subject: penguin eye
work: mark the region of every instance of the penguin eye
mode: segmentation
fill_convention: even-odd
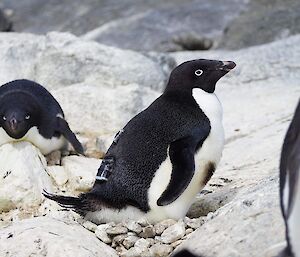
[[[29,115],[28,115],[24,117],[26,118],[24,119],[29,120],[31,116]]]
[[[203,74],[203,70],[199,69],[195,71],[195,75],[197,76],[201,76]]]
[[[7,120],[6,116],[3,116],[2,119],[6,121]]]

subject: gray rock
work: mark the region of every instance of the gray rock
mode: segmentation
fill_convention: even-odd
[[[91,189],[95,181],[95,176],[100,165],[101,162],[102,161],[94,158],[88,158],[80,156],[74,156],[68,156],[62,159],[62,165],[68,177],[68,182],[66,185],[69,191],[79,192],[83,192],[87,191]]]
[[[188,228],[188,230],[187,228],[185,234],[187,235],[193,232],[194,230],[192,228]]]
[[[124,239],[128,236],[125,234],[120,234],[122,235],[118,235],[113,238],[112,243],[112,247],[115,248],[118,246],[119,246],[123,243]]]
[[[142,226],[142,227],[146,227],[146,226],[150,225],[146,218],[142,218],[140,219],[136,222]]]
[[[172,246],[174,249],[178,246],[184,242],[184,240],[178,240],[174,242],[169,245]]]
[[[121,254],[121,257],[140,257],[142,253],[140,250],[134,247],[126,251]]]
[[[148,241],[150,246],[154,245],[156,242],[154,238],[147,238],[146,240]]]
[[[222,34],[226,26],[239,12],[245,8],[244,1],[229,0],[231,1],[214,1],[213,3],[200,1],[194,1],[174,2],[165,6],[132,15],[131,16],[114,20],[106,24],[87,33],[84,38],[95,40],[108,45],[141,51],[157,51],[164,52],[169,51],[192,50],[201,50],[206,49],[212,46],[212,39],[217,40]],[[232,5],[235,5],[235,13],[232,12]],[[159,24],[159,26],[149,26],[149,24]]]
[[[172,225],[173,225],[177,222],[175,220],[171,219],[167,219],[155,224],[154,226],[156,235],[161,235],[164,230]]]
[[[107,244],[109,244],[113,241],[112,240],[108,235],[106,231],[106,229],[110,228],[110,225],[108,224],[100,224],[102,225],[98,225],[95,231],[96,236],[103,242]]]
[[[187,217],[185,217],[184,220],[185,224],[189,227],[193,229],[197,229],[198,228],[203,224],[204,224],[204,218],[200,217],[201,218],[195,218],[191,219]]]
[[[27,142],[20,142],[16,143],[6,144],[0,147],[0,191],[1,207],[0,212],[6,212],[12,209],[18,208],[20,210],[26,210],[27,213],[35,213],[40,206],[44,199],[42,193],[44,189],[51,192],[53,189],[50,177],[49,176],[46,171],[46,161],[44,157],[36,147]]]
[[[172,252],[173,248],[173,247],[169,245],[159,243],[154,245],[149,249],[152,255],[152,256],[163,257],[170,256],[168,255]]]
[[[124,246],[120,245],[122,246],[117,246],[116,249],[118,256],[122,256],[123,254],[127,252],[127,250]]]
[[[55,252],[55,256],[63,256],[67,257],[76,256],[89,256],[94,257],[99,256],[100,253],[108,257],[118,257],[115,251],[97,239],[95,235],[76,223],[74,222],[65,222],[44,217],[39,217],[37,218],[27,219],[22,221],[16,222],[9,226],[0,230],[0,235],[1,245],[0,250],[1,256],[13,257],[34,256],[42,256],[51,257]],[[65,247],[59,247],[62,246],[69,246],[67,252]]]
[[[154,237],[155,235],[155,230],[153,226],[154,225],[148,225],[147,227],[143,227],[142,230],[142,231],[139,235],[140,237],[147,238]]]
[[[123,243],[122,243],[125,248],[127,249],[131,248],[135,244],[138,239],[139,241],[139,237],[138,237],[134,235],[129,235],[131,236],[127,236],[124,240]]]
[[[113,236],[122,234],[126,234],[128,231],[129,230],[125,227],[119,224],[120,225],[117,225],[113,227],[109,227],[106,229],[106,233],[109,235]]]
[[[244,9],[245,1],[240,1],[234,0],[224,1],[218,0],[212,3],[199,0],[195,0],[175,1],[171,0],[161,1],[156,0],[151,2],[143,0],[139,1],[127,0],[117,2],[105,1],[87,0],[83,2],[78,0],[69,1],[65,0],[60,1],[60,5],[58,9],[56,1],[46,1],[42,3],[38,0],[24,0],[21,2],[17,0],[3,0],[1,5],[14,10],[13,20],[15,30],[40,34],[44,34],[50,31],[69,31],[79,36],[85,34],[87,38],[95,39],[100,42],[122,48],[146,51],[164,51],[206,49],[212,44],[207,45],[206,42],[221,36],[223,31],[226,26],[240,11]],[[235,12],[231,12],[233,4],[235,7]],[[149,26],[149,24],[159,24],[159,26]]]
[[[150,242],[143,238],[140,238],[139,241],[138,239],[134,245],[134,248],[139,252],[143,252],[147,250],[147,249],[150,245]]]
[[[142,226],[136,222],[131,220],[129,221],[127,221],[124,225],[129,229],[127,230],[132,231],[136,233],[137,234],[141,233],[142,231]]]
[[[82,224],[82,226],[90,231],[94,232],[96,231],[98,226],[95,224],[89,221],[84,221]]]
[[[180,249],[187,248],[198,254],[207,255],[211,254],[211,249],[214,249],[214,254],[222,253],[223,256],[238,256],[236,255],[243,257],[263,256],[266,249],[283,241],[284,237],[283,223],[279,207],[278,188],[278,179],[274,176],[262,180],[255,185],[241,189],[235,200],[221,208],[217,211],[215,216],[212,220],[208,221],[194,232],[189,239],[180,246]],[[250,204],[246,204],[245,200]],[[205,240],[209,238],[212,240]],[[205,241],[205,244],[201,243]]]
[[[53,179],[56,185],[60,187],[64,186],[68,181],[69,179],[68,174],[64,168],[65,167],[59,166],[47,166],[46,171],[47,169],[47,172]]]
[[[250,46],[267,43],[293,35],[300,33],[300,2],[297,0],[289,0],[285,1],[275,0],[271,2],[267,0],[251,0],[249,6],[248,10],[243,12],[230,23],[227,28],[225,34],[220,43],[219,48],[236,49],[244,48]]]
[[[184,222],[180,221],[179,222],[171,226],[164,231],[161,236],[161,241],[164,243],[169,244],[174,242],[182,238],[185,234],[185,226]]]
[[[61,151],[57,150],[52,152],[46,156],[47,164],[49,166],[60,165],[61,161],[61,157],[62,157]]]

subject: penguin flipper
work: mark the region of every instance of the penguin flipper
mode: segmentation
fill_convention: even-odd
[[[84,150],[82,145],[79,141],[75,135],[71,130],[66,120],[63,119],[59,117],[57,117],[58,122],[58,126],[57,130],[69,141],[77,153],[84,155]]]
[[[190,142],[194,140],[189,137],[187,138],[181,139],[171,143],[169,150],[169,154],[173,167],[170,181],[166,189],[157,201],[157,205],[162,206],[167,205],[171,203],[177,199],[187,187],[192,179],[195,171],[195,162],[194,157],[195,151],[195,147],[193,143]]]

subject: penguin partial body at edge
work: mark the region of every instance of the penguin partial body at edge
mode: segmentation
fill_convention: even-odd
[[[64,118],[64,114],[59,104],[51,94],[42,86],[35,82],[28,80],[15,80],[0,86],[0,145],[2,145],[10,142],[27,141],[36,146],[45,155],[53,151],[58,150],[64,147],[68,140],[72,145],[77,153],[84,154],[83,147],[69,127],[68,123]]]

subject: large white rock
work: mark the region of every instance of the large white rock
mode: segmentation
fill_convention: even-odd
[[[95,177],[100,166],[101,160],[96,159],[92,158],[88,158],[77,156],[71,156],[63,158],[62,163],[64,169],[67,174],[68,178],[68,184],[67,182],[68,191],[75,191],[80,192],[87,191],[92,188],[95,181]]]
[[[258,181],[256,186],[245,186],[231,202],[215,212],[212,219],[208,221],[192,234],[190,238],[180,246],[180,249],[187,248],[198,254],[209,257],[253,257],[260,256],[264,257],[269,248],[284,241],[284,228],[279,206],[279,199],[278,178],[274,176],[264,180]]]
[[[8,211],[7,204],[10,203],[11,207],[15,207],[28,211],[32,208],[37,208],[43,200],[42,193],[43,189],[51,190],[51,180],[45,169],[47,164],[45,159],[38,149],[28,142],[20,142],[18,143],[6,144],[0,147],[0,202],[7,202],[0,211]]]
[[[65,111],[67,119],[74,130],[85,133],[90,132],[98,134],[117,132],[131,117],[144,108],[158,96],[156,90],[162,90],[166,81],[166,64],[163,69],[159,60],[132,51],[119,49],[102,45],[95,42],[83,40],[67,33],[52,32],[44,36],[40,36],[28,34],[8,33],[0,33],[0,67],[1,71],[0,78],[0,85],[11,80],[23,78],[34,80],[43,85],[53,93],[60,103]]]
[[[38,217],[40,218],[29,219],[19,222],[17,222],[1,230],[0,231],[0,256],[13,257],[26,257],[30,256],[45,257],[70,257],[83,256],[96,257],[100,256],[117,257],[116,252],[111,248],[100,241],[95,234],[91,232],[74,222],[69,222],[43,217]]]

